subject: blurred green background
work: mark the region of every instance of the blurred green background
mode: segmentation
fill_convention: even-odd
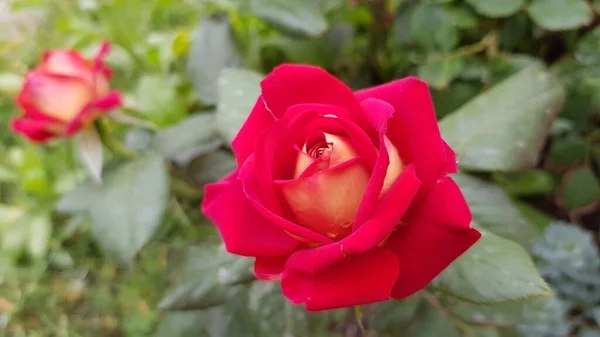
[[[500,237],[516,241],[534,257],[540,271],[557,295],[544,301],[483,307],[429,290],[401,302],[393,301],[370,307],[365,319],[372,336],[525,336],[600,336],[600,259],[597,252],[600,187],[600,0],[13,0],[1,0],[0,5],[0,161],[0,336],[214,336],[358,336],[356,324],[346,310],[308,316],[282,299],[273,284],[252,283],[246,262],[224,254],[215,230],[199,212],[203,185],[219,178],[236,166],[226,143],[233,138],[259,93],[258,80],[282,61],[320,65],[357,90],[414,74],[429,84],[444,137],[455,149],[463,171],[456,177],[480,226]],[[126,163],[105,153],[106,188],[99,190],[88,181],[74,142],[63,140],[38,147],[9,132],[9,120],[20,112],[13,102],[26,70],[38,63],[44,49],[75,48],[92,57],[103,39],[111,41],[113,49],[106,62],[116,71],[112,85],[127,96],[121,121],[106,121],[106,127],[143,158]],[[529,297],[526,289],[514,297]],[[521,249],[506,245],[508,253]]]

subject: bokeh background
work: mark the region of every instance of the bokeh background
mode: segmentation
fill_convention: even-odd
[[[248,262],[225,254],[213,227],[199,211],[203,185],[219,178],[236,166],[228,146],[259,93],[258,81],[275,66],[285,61],[322,66],[356,90],[414,74],[429,84],[444,138],[457,150],[462,172],[455,178],[463,190],[478,224],[506,242],[504,252],[492,260],[499,265],[470,263],[461,272],[509,267],[517,271],[513,278],[480,288],[467,284],[462,290],[469,297],[481,290],[483,299],[499,287],[515,287],[515,297],[532,297],[487,307],[428,290],[402,301],[392,301],[365,308],[364,319],[370,336],[600,337],[600,259],[598,255],[600,180],[600,0],[48,0],[0,0],[0,313],[0,336],[114,336],[133,337],[360,336],[353,312],[342,310],[306,315],[301,307],[293,307],[282,298],[275,283],[253,282]],[[9,132],[9,120],[20,112],[13,102],[26,70],[38,63],[45,49],[74,48],[91,57],[105,38],[113,44],[107,61],[115,71],[113,85],[127,96],[119,121],[107,121],[106,128],[132,150],[147,155],[125,164],[105,153],[105,187],[99,191],[92,185],[78,155],[76,141],[60,140],[41,147]],[[521,248],[529,253],[556,296],[536,299],[519,278],[527,273],[516,261]]]

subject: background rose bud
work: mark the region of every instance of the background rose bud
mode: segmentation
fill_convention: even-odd
[[[105,42],[93,61],[89,61],[76,51],[72,50],[53,50],[45,53],[41,64],[26,74],[23,87],[17,98],[17,104],[23,108],[23,116],[16,118],[12,121],[12,128],[14,132],[21,133],[27,136],[31,141],[44,142],[56,137],[69,137],[75,133],[81,128],[87,126],[103,114],[121,104],[121,95],[116,91],[111,91],[109,85],[112,74],[111,69],[104,64],[103,60],[109,51],[110,45]]]
[[[457,172],[456,155],[441,137],[429,92],[425,83],[415,78],[408,78],[353,93],[347,86],[320,68],[298,65],[284,65],[277,68],[261,82],[262,93],[250,115],[232,144],[239,168],[220,181],[206,187],[203,211],[217,226],[228,250],[236,254],[255,257],[255,273],[258,278],[268,280],[281,278],[282,293],[294,303],[305,303],[308,310],[322,310],[406,297],[421,289],[480,238],[480,233],[470,227],[471,213],[459,188],[447,174]]]

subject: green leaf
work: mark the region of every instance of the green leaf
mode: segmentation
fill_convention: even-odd
[[[182,311],[180,312],[176,312],[168,313],[164,315],[159,326],[158,327],[154,337],[203,337],[207,336],[201,323],[204,317],[204,313],[201,311]]]
[[[539,235],[540,231],[529,222],[517,209],[503,190],[495,185],[485,181],[466,174],[456,174],[451,176],[459,186],[471,210],[475,221],[486,229],[498,235],[517,241],[524,247],[528,247],[531,239]]]
[[[215,151],[202,156],[191,163],[189,171],[192,178],[199,184],[207,184],[219,180],[236,168],[237,164],[233,155],[227,151],[221,150],[219,151]]]
[[[93,224],[92,230],[95,238],[105,251],[120,258],[123,262],[131,262],[138,250],[142,248],[161,224],[169,196],[169,177],[162,156],[149,154],[117,167],[115,170],[106,173],[104,182],[90,207],[90,213]]]
[[[56,205],[56,210],[61,213],[70,213],[87,212],[98,196],[100,195],[101,185],[88,180],[78,185],[76,188],[65,194],[59,199]]]
[[[176,90],[175,84],[163,75],[153,74],[144,74],[140,79],[136,91],[136,105],[137,109],[144,117],[157,124],[162,126],[172,124],[184,118],[186,111],[183,99],[178,94]]]
[[[103,146],[98,133],[93,127],[88,127],[78,132],[77,137],[79,154],[82,161],[89,173],[92,179],[97,182],[102,182],[103,152]]]
[[[528,12],[532,20],[541,27],[550,30],[568,30],[582,27],[588,24],[593,18],[592,10],[585,0],[534,0],[528,8]]]
[[[502,186],[505,191],[511,195],[517,196],[538,195],[549,195],[553,192],[555,185],[554,180],[551,174],[542,170],[537,169],[520,172],[497,172],[492,175],[497,184]]]
[[[401,300],[390,300],[378,303],[374,307],[372,317],[372,321],[370,325],[370,329],[387,336],[395,336],[402,335],[416,318],[419,310],[423,303],[423,299],[420,293],[417,293],[409,297]]]
[[[571,171],[564,175],[561,197],[563,206],[569,210],[585,208],[594,205],[600,198],[600,183],[590,167],[585,166]]]
[[[563,88],[555,77],[539,66],[533,66],[521,71],[493,87],[488,91],[476,97],[440,121],[440,128],[444,139],[453,147],[460,158],[464,153],[464,158],[461,162],[461,167],[474,170],[487,171],[517,171],[536,166],[540,151],[552,121],[564,103],[565,95]]]
[[[213,105],[217,103],[218,99],[217,79],[222,69],[226,67],[235,67],[242,63],[240,54],[234,40],[232,28],[228,19],[224,14],[217,16],[203,18],[193,35],[187,70],[193,84],[196,95],[206,105]]]
[[[187,154],[195,156],[205,154],[217,148],[222,143],[217,139],[215,139],[215,115],[212,113],[200,113],[190,117],[175,125],[162,130],[157,133],[152,141],[152,147],[164,156],[170,159],[177,158]]]
[[[193,310],[204,309],[220,305],[228,301],[232,289],[235,285],[247,282],[255,279],[252,270],[252,259],[238,256],[228,253],[223,245],[206,245],[189,248],[183,255],[177,256],[172,259],[175,263],[168,267],[173,270],[172,277],[178,281],[169,290],[157,307],[162,310]]]
[[[515,13],[522,7],[526,0],[504,0],[500,1],[494,0],[467,0],[467,2],[473,6],[478,13],[490,17],[506,17],[511,15]]]
[[[443,7],[439,5],[432,4],[425,2],[421,2],[412,13],[410,31],[413,39],[419,43],[421,47],[428,51],[437,51],[446,52],[451,50],[458,44],[459,40],[458,32],[453,25],[453,19],[451,14]]]
[[[443,59],[425,63],[418,67],[418,76],[430,86],[439,90],[447,88],[450,82],[461,72],[463,65],[463,58],[459,57],[444,57]]]
[[[216,113],[216,126],[218,131],[228,143],[232,141],[247,118],[261,93],[260,82],[263,77],[259,74],[249,70],[230,68],[225,68],[221,73],[218,79],[219,97],[219,102]]]
[[[502,238],[489,232],[482,231],[482,238],[460,257],[456,260],[433,281],[432,285],[436,288],[465,301],[482,304],[492,304],[538,297],[549,296],[552,292],[541,277],[527,252],[515,242]]]
[[[424,311],[420,313],[414,325],[409,328],[409,336],[414,337],[430,337],[434,336],[455,337],[461,337],[462,335],[453,322],[450,316],[444,311],[439,308],[432,305],[426,305]]]
[[[328,25],[327,21],[319,6],[319,2],[314,0],[250,0],[250,11],[260,19],[285,32],[296,35],[315,37],[325,33]]]

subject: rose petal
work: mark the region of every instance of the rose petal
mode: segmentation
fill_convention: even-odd
[[[232,147],[234,151],[239,168],[254,151],[255,143],[257,139],[261,134],[275,123],[275,116],[270,113],[265,107],[262,96],[260,96],[254,106],[247,119],[232,142]]]
[[[366,162],[360,158],[355,158],[339,165],[317,173],[312,176],[291,180],[274,182],[280,189],[289,206],[296,217],[298,224],[333,239],[337,240],[350,234],[356,214],[369,180],[370,171]]]
[[[123,101],[122,95],[117,91],[111,91],[108,95],[93,103],[86,105],[74,119],[67,125],[66,134],[68,135],[72,135],[82,127],[96,120],[103,114],[122,105]]]
[[[333,242],[332,240],[326,237],[308,229],[300,226],[275,213],[270,209],[266,207],[262,200],[259,192],[261,187],[255,173],[255,158],[253,154],[245,162],[240,171],[238,178],[242,183],[245,195],[251,202],[259,213],[270,221],[278,226],[283,230],[299,240],[309,243],[326,244]]]
[[[206,193],[201,206],[204,213],[217,227],[229,252],[240,255],[249,256],[279,256],[290,252],[296,248],[298,242],[258,213],[243,193],[241,182],[236,179],[237,169],[219,182],[207,185],[205,189]]]
[[[43,73],[28,73],[25,84],[18,100],[37,109],[47,115],[65,122],[71,121],[92,99],[92,89],[81,79]]]
[[[434,185],[426,200],[414,215],[410,216],[405,225],[399,227],[386,242],[385,246],[395,252],[399,257],[401,273],[391,296],[397,298],[403,298],[421,289],[478,240],[481,235],[478,231],[469,227],[471,216],[468,206],[461,192],[451,178],[445,177]]]
[[[353,256],[316,274],[308,274],[287,270],[283,273],[281,284],[283,294],[295,304],[305,303],[307,311],[323,310],[347,307],[386,300],[390,298],[390,292],[399,272],[398,267],[398,260],[394,254],[382,248],[376,248],[363,254]]]
[[[389,104],[383,101],[374,98],[370,98],[361,102],[361,106],[373,128],[378,131],[379,155],[372,171],[368,185],[352,228],[355,230],[370,217],[377,204],[377,201],[383,186],[388,167],[390,162],[387,147],[385,146],[384,137],[387,130],[387,120],[393,116],[394,108]]]
[[[460,230],[432,222],[415,222],[399,228],[388,240],[385,247],[395,252],[400,262],[400,274],[392,292],[392,297],[399,299],[407,297],[422,289],[480,238],[481,234],[475,229]]]
[[[376,98],[387,102],[395,108],[395,116],[388,121],[388,131],[387,135],[392,143],[398,148],[401,157],[406,163],[415,162],[418,177],[423,183],[423,195],[433,185],[446,165],[447,158],[444,151],[444,145],[440,133],[430,94],[426,84],[413,76],[400,80],[355,92],[356,97],[360,101],[370,98]]]
[[[372,218],[367,221],[356,231],[349,236],[340,241],[319,247],[299,250],[291,255],[286,264],[286,268],[292,269],[308,273],[315,273],[343,260],[349,255],[363,253],[381,244],[399,223],[418,191],[421,184],[416,175],[413,165],[409,165],[392,186],[389,192],[381,200]]]
[[[11,128],[14,132],[23,134],[28,137],[31,141],[40,143],[44,143],[59,135],[54,131],[61,126],[57,125],[51,122],[34,120],[23,118],[16,118],[11,121]]]
[[[254,274],[258,279],[267,281],[279,279],[284,271],[286,261],[289,257],[289,255],[282,255],[284,256],[270,257],[256,257],[254,265]]]
[[[58,50],[54,51],[50,51],[45,53],[43,57],[43,62],[40,68],[41,69],[48,73],[78,78],[84,81],[89,85],[93,85],[93,78],[94,74],[93,69],[89,62],[77,52],[72,50]]]
[[[345,108],[349,113],[351,119],[370,135],[374,135],[369,126],[351,90],[342,82],[319,67],[293,64],[284,64],[275,68],[261,83],[262,92],[268,107],[278,116],[282,116],[292,106],[305,103],[325,104]]]
[[[453,174],[458,172],[458,163],[456,159],[456,155],[453,149],[444,141],[443,141],[445,157],[446,157],[446,164],[443,171],[443,174]]]

